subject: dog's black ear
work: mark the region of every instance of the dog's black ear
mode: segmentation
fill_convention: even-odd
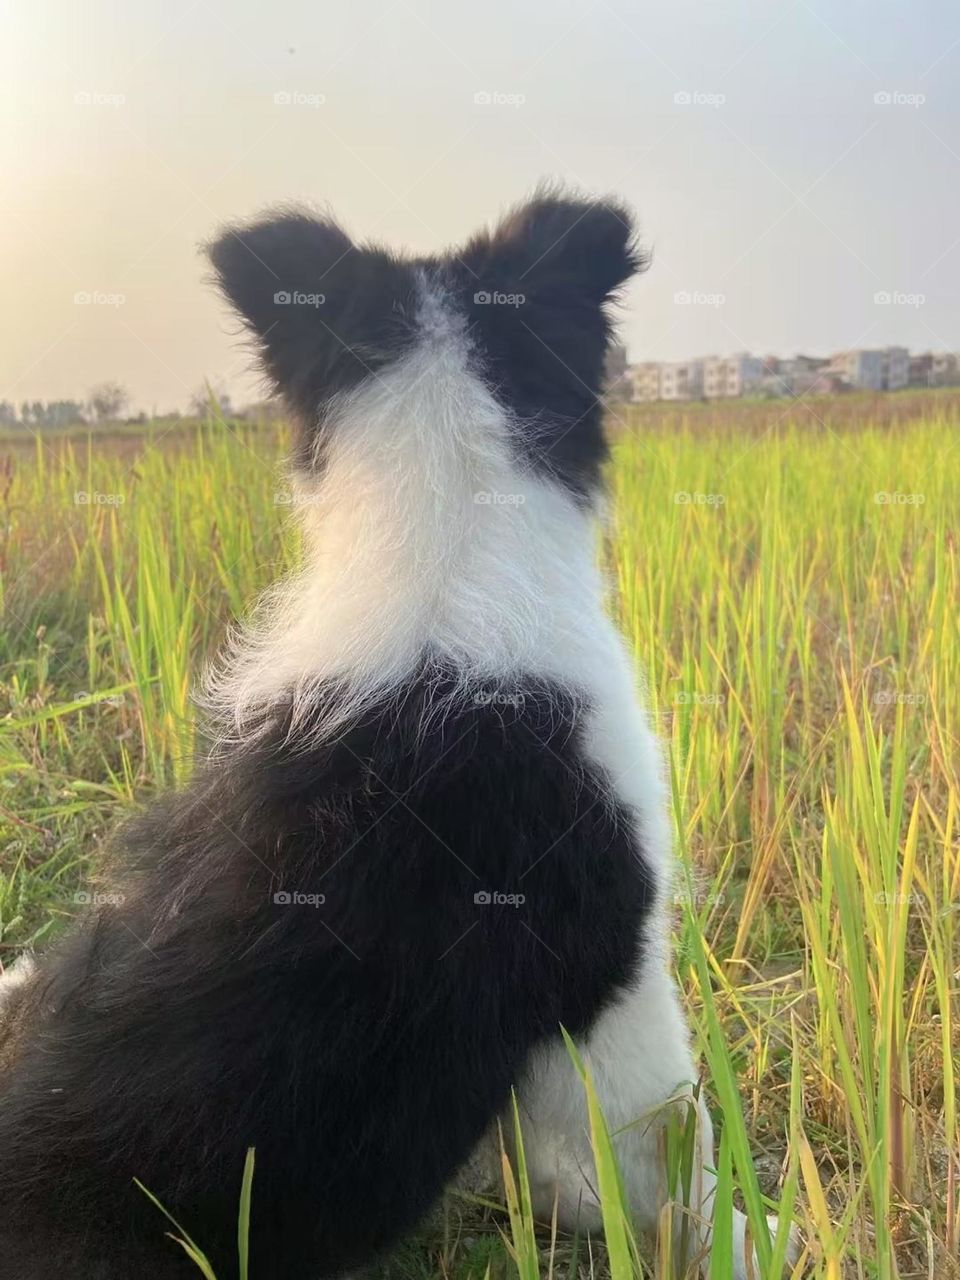
[[[506,217],[494,231],[478,235],[450,265],[469,317],[474,350],[496,394],[525,426],[518,445],[536,466],[550,472],[580,494],[595,487],[604,453],[600,398],[604,390],[605,360],[613,332],[609,304],[622,284],[647,262],[637,244],[631,213],[616,201],[584,199],[547,192],[541,193]]]
[[[647,263],[638,246],[632,216],[627,208],[612,200],[590,200],[544,194],[537,196],[507,216],[490,236],[478,238],[468,250],[483,250],[478,254],[486,273],[509,287],[506,292],[528,296],[536,291],[544,301],[562,302],[566,296],[573,301],[601,303]]]
[[[265,371],[293,409],[312,424],[330,396],[354,386],[394,356],[402,343],[412,283],[409,269],[381,249],[356,246],[336,223],[298,211],[283,211],[252,223],[226,227],[207,248],[221,292],[238,312],[258,342]]]
[[[336,265],[355,250],[353,243],[337,224],[298,213],[289,213],[265,218],[252,224],[226,227],[208,248],[222,291],[261,340],[268,341],[272,331],[303,314],[299,306],[292,305],[291,296],[296,291],[311,292],[322,296],[325,279]]]

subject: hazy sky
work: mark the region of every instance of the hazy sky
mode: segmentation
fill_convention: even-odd
[[[960,348],[960,6],[939,0],[856,3],[837,0],[628,4],[621,0],[489,0],[484,5],[424,0],[324,4],[305,0],[1,0],[0,83],[4,120],[0,156],[0,399],[80,397],[99,379],[122,379],[140,408],[181,406],[205,376],[221,381],[241,399],[255,388],[235,328],[208,287],[198,245],[222,221],[292,197],[328,204],[354,234],[425,252],[459,240],[548,176],[624,196],[637,210],[655,256],[652,270],[630,288],[623,329],[632,359],[664,359],[744,349],[785,353],[898,342],[914,348]]]

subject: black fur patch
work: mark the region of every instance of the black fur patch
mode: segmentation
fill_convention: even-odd
[[[405,262],[376,246],[356,247],[335,223],[299,212],[280,212],[251,225],[229,228],[208,250],[222,291],[256,336],[267,373],[289,403],[301,428],[293,462],[304,468],[319,460],[330,400],[377,374],[416,343],[420,283],[425,279],[468,323],[476,370],[519,423],[516,445],[522,460],[554,476],[580,496],[595,488],[604,454],[600,400],[604,358],[610,338],[609,300],[644,261],[635,246],[630,213],[617,204],[544,193],[514,212],[493,232],[477,236],[459,252]]]
[[[0,1272],[6,1280],[39,1280],[54,1259],[63,1273],[109,1280],[190,1278],[191,1266],[163,1234],[165,1223],[130,1180],[140,1177],[207,1252],[219,1275],[233,1274],[239,1179],[247,1146],[256,1146],[252,1274],[259,1280],[312,1280],[364,1262],[414,1227],[506,1101],[533,1048],[565,1027],[580,1034],[638,970],[642,921],[652,896],[650,871],[604,778],[584,766],[580,752],[582,709],[574,699],[538,681],[457,700],[451,675],[433,669],[332,744],[306,747],[279,719],[253,748],[237,749],[127,829],[112,890],[124,900],[98,909],[80,930],[51,953],[26,994],[0,1083]]]
[[[615,203],[587,201],[544,195],[521,207],[491,234],[479,234],[444,270],[460,306],[468,314],[477,349],[479,369],[501,401],[521,420],[516,446],[527,463],[554,476],[581,496],[595,490],[606,450],[601,425],[603,368],[612,330],[607,305],[620,286],[644,264],[635,245],[631,214]]]
[[[413,326],[417,303],[413,266],[374,246],[358,248],[334,222],[293,210],[279,211],[256,222],[225,229],[207,249],[221,289],[256,338],[265,372],[289,405],[299,428],[292,462],[307,469],[317,455],[328,406],[335,396],[351,390],[409,349],[417,334]]]

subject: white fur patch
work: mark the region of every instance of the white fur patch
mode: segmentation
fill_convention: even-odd
[[[563,685],[590,690],[594,674],[612,659],[626,670],[615,632],[604,614],[602,581],[595,561],[595,523],[562,487],[520,465],[510,445],[515,425],[481,380],[469,371],[466,326],[427,294],[421,308],[422,341],[414,352],[364,384],[330,411],[320,476],[295,478],[297,511],[305,534],[305,564],[301,573],[267,593],[252,625],[239,634],[222,667],[207,678],[205,699],[226,731],[242,734],[273,704],[290,695],[302,714],[316,715],[315,691],[326,685],[321,731],[327,731],[397,687],[416,670],[426,650],[459,671],[466,690],[475,682],[529,675],[551,677]],[[331,699],[330,682],[340,689]]]
[[[36,971],[36,962],[31,952],[25,952],[17,958],[15,962],[0,974],[0,1016],[4,1011],[5,1007],[11,1003],[16,995],[29,981]]]

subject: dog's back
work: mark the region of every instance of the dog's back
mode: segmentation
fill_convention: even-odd
[[[432,670],[333,746],[294,746],[278,726],[251,751],[239,750],[127,832],[126,847],[138,869],[119,882],[123,904],[104,908],[58,951],[28,990],[0,1111],[0,1197],[35,1237],[34,1212],[98,1255],[129,1226],[138,1238],[164,1224],[131,1180],[138,1176],[225,1270],[232,1255],[241,1170],[247,1145],[257,1151],[253,1225],[257,1276],[288,1277],[313,1258],[329,1268],[356,1262],[415,1223],[506,1101],[532,1047],[562,1025],[583,1031],[614,989],[631,976],[646,884],[636,871],[629,824],[578,755],[578,707],[558,690],[526,684],[516,706],[503,688],[486,690],[437,712],[449,677]]]

